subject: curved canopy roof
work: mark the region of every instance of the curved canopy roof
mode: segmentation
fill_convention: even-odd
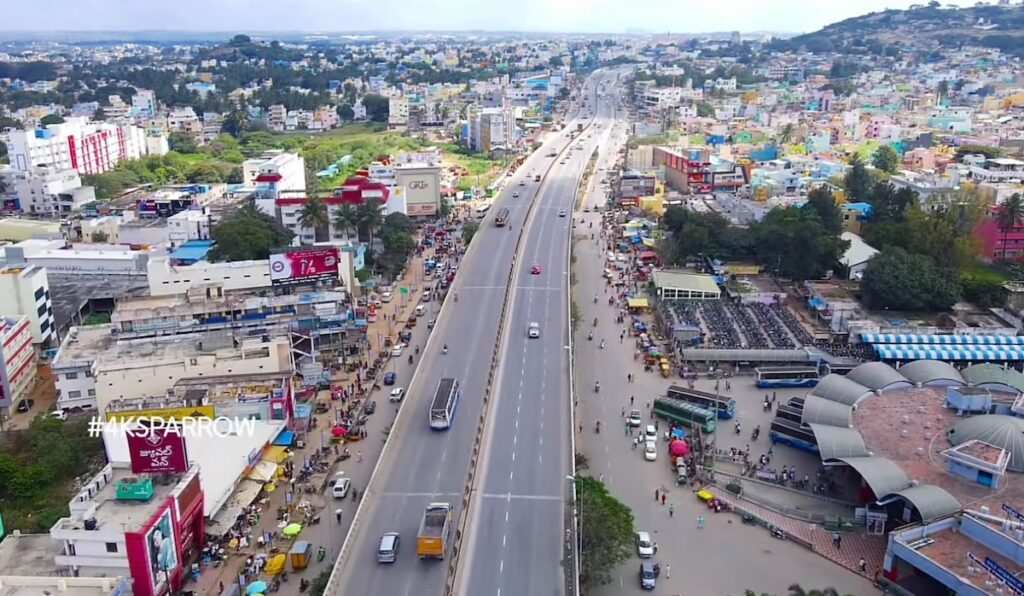
[[[1024,349],[1020,346],[999,346],[977,345],[949,346],[905,345],[882,344],[874,344],[873,347],[878,358],[882,360],[889,360],[908,361],[926,359],[949,361],[976,362],[1005,361],[1015,361],[1024,359]]]
[[[853,429],[813,423],[809,425],[816,439],[821,459],[825,462],[845,457],[863,457],[868,456],[868,451],[865,445],[863,438],[859,432]]]
[[[844,457],[838,459],[854,468],[872,490],[876,497],[887,495],[901,491],[911,486],[910,480],[904,471],[889,459],[880,457]]]
[[[960,502],[952,495],[940,487],[933,485],[923,484],[900,490],[885,497],[889,499],[897,496],[912,504],[916,508],[925,524],[940,518],[959,512],[962,508]]]
[[[906,384],[910,382],[902,375],[890,366],[881,362],[867,362],[856,367],[846,375],[849,379],[873,390],[882,390],[896,384]]]
[[[926,384],[938,381],[948,381],[963,385],[965,381],[957,369],[947,362],[935,360],[917,360],[900,367],[897,372],[915,383]]]
[[[962,372],[964,378],[972,385],[1000,384],[1009,387],[1018,391],[1024,392],[1024,374],[1010,368],[1006,368],[990,363],[983,363],[966,367]]]
[[[1006,415],[980,415],[967,418],[959,422],[946,434],[953,445],[959,445],[969,440],[976,439],[1003,449],[1010,453],[1010,461],[1007,469],[1018,472],[1024,472],[1024,419]]]
[[[810,393],[816,396],[835,402],[850,406],[854,406],[862,399],[871,394],[872,390],[844,376],[836,374],[828,374],[819,381],[817,385]]]
[[[860,335],[862,343],[873,344],[935,345],[1024,345],[1024,336],[984,335],[954,335],[912,334],[875,334],[868,333]]]
[[[805,424],[820,424],[846,428],[851,427],[852,417],[852,407],[812,395],[807,395],[804,400],[801,422]]]

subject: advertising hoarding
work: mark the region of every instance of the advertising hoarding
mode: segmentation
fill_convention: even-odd
[[[156,524],[150,528],[145,537],[145,544],[152,583],[153,593],[158,593],[161,585],[168,583],[171,572],[178,567],[178,561],[175,543],[174,529],[170,507],[163,511]]]
[[[276,254],[271,254],[269,258],[271,283],[276,285],[309,282],[313,282],[319,279],[337,278],[339,261],[338,251],[337,247],[319,247],[311,249],[290,251]]]
[[[183,473],[188,469],[187,455],[184,434],[175,429],[162,427],[141,428],[127,431],[127,437],[132,473],[137,474],[147,473],[152,474]]]

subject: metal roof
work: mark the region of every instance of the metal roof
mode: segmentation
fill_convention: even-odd
[[[852,407],[812,395],[807,395],[804,400],[801,422],[805,424],[820,424],[846,428],[851,427],[852,419]]]
[[[885,497],[887,500],[895,497],[899,497],[913,505],[920,515],[923,523],[929,523],[937,519],[959,512],[962,508],[960,502],[950,493],[938,486],[928,484],[916,485],[890,494]]]
[[[836,374],[829,374],[822,378],[809,394],[849,406],[854,406],[862,399],[871,394],[872,390],[844,376]]]
[[[774,349],[699,349],[681,349],[681,356],[683,360],[693,361],[746,362],[812,362],[813,360],[807,351],[799,349],[782,350]]]
[[[954,445],[959,445],[969,440],[976,439],[1010,452],[1009,471],[1024,472],[1024,419],[1006,415],[980,415],[967,418],[957,423],[947,433],[948,440]]]
[[[873,346],[877,356],[882,360],[900,360],[904,361],[925,359],[949,361],[1017,361],[1024,360],[1024,346],[1008,346],[1004,347],[975,345],[971,346],[945,347],[936,347],[905,345],[877,344]]]
[[[858,366],[849,372],[845,377],[873,390],[882,390],[896,384],[911,384],[906,378],[889,365],[881,362],[868,362]]]
[[[1007,368],[991,363],[982,363],[969,366],[962,370],[962,374],[969,384],[974,385],[1000,384],[1024,393],[1024,375],[1013,368]]]
[[[958,370],[948,363],[936,360],[918,360],[909,363],[899,368],[898,372],[915,383],[926,384],[938,381],[949,381],[961,385],[965,384],[964,379]]]
[[[700,274],[677,271],[655,271],[653,275],[653,281],[658,288],[670,288],[715,295],[720,295],[721,291],[713,276],[705,274]]]
[[[845,457],[863,457],[869,454],[861,434],[854,429],[818,424],[809,424],[817,442],[821,459],[823,463]]]
[[[904,471],[891,460],[881,457],[843,457],[837,459],[854,468],[871,489],[877,498],[901,491],[911,486],[910,480]]]
[[[1024,345],[1024,336],[988,335],[931,335],[909,334],[879,334],[865,333],[860,336],[862,342],[870,344],[898,344],[921,345]]]

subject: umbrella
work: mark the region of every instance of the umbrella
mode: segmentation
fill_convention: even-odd
[[[246,588],[246,594],[253,595],[259,593],[263,593],[267,591],[268,585],[265,581],[256,581],[249,584]]]
[[[687,455],[689,449],[687,445],[684,441],[680,440],[673,440],[669,446],[670,454],[674,457],[681,457]]]
[[[344,435],[347,431],[347,429],[341,426],[334,426],[331,430],[332,436],[336,437],[340,437]]]
[[[290,538],[297,536],[301,532],[302,528],[301,524],[295,523],[291,523],[285,527],[282,531],[283,535]]]

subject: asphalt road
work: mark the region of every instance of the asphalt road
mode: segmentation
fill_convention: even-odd
[[[566,579],[562,558],[566,508],[571,488],[565,477],[571,473],[571,436],[568,339],[568,279],[569,233],[578,182],[592,153],[604,146],[611,126],[587,128],[566,155],[549,171],[529,226],[515,276],[514,296],[500,358],[498,388],[484,444],[482,465],[483,481],[475,494],[465,560],[461,562],[456,593],[468,595],[503,594],[564,594]],[[596,106],[594,123],[606,125],[614,120],[613,103],[590,92],[590,106]],[[540,325],[541,337],[530,339],[526,331],[532,321]],[[616,80],[613,72],[598,76],[598,84]],[[530,272],[535,265],[541,268],[540,275]]]
[[[361,504],[343,555],[337,559],[326,594],[384,594],[397,596],[413,594],[441,594],[447,572],[448,561],[419,560],[415,554],[415,537],[426,504],[443,500],[455,506],[453,519],[458,519],[462,493],[466,483],[474,436],[483,410],[483,398],[516,240],[531,198],[550,183],[535,184],[531,177],[523,187],[517,183],[534,172],[543,173],[552,160],[546,157],[550,147],[563,148],[565,141],[560,134],[531,156],[496,201],[491,213],[504,206],[510,210],[510,227],[496,228],[491,215],[485,219],[460,266],[453,289],[460,296],[457,303],[449,296],[426,345],[386,447],[369,486],[364,490]],[[439,378],[455,377],[460,382],[462,395],[452,427],[446,431],[431,431],[426,414]],[[375,554],[379,537],[388,530],[400,532],[403,543],[396,564],[378,565]],[[442,354],[442,344],[450,346],[447,354]]]

